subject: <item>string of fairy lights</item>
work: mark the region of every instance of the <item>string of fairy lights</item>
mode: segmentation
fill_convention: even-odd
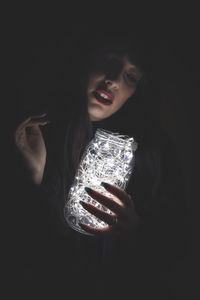
[[[93,139],[88,144],[83,154],[72,185],[66,198],[64,209],[64,215],[66,220],[70,227],[84,234],[88,234],[79,226],[79,222],[82,222],[95,228],[104,228],[107,224],[91,214],[86,210],[82,206],[79,202],[80,200],[91,204],[108,213],[113,214],[110,210],[96,201],[85,192],[85,187],[88,187],[97,191],[111,198],[115,197],[109,193],[100,185],[102,181],[115,185],[124,190],[127,185],[134,168],[134,153],[137,148],[137,142],[135,142],[134,138],[126,135],[122,135],[98,128]]]

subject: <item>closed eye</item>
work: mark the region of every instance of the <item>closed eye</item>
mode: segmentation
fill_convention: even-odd
[[[137,80],[133,74],[131,73],[126,73],[128,72],[125,73],[128,80],[132,82],[137,82]]]

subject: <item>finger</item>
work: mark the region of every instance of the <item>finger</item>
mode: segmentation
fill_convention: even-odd
[[[25,127],[29,127],[43,125],[45,125],[51,122],[49,121],[31,121],[25,125]]]
[[[47,117],[46,114],[42,114],[44,115],[32,116],[31,115],[31,120],[38,121],[47,121]]]
[[[43,117],[47,115],[47,113],[40,113],[42,114],[33,115],[29,116],[32,118],[39,118]]]
[[[31,119],[31,117],[27,117],[29,118],[26,118],[23,122],[19,124],[18,129],[22,129],[24,126],[25,128],[25,126]]]
[[[123,190],[113,185],[103,182],[101,182],[101,184],[107,191],[115,196],[121,200],[125,205],[129,206],[133,202],[130,195],[129,195]]]
[[[109,225],[113,225],[113,215],[107,213],[88,203],[81,201],[80,202],[80,203],[83,207],[85,209],[96,217],[100,219]]]
[[[41,122],[37,121],[30,121],[32,122],[28,121],[30,122],[26,124],[22,127],[17,129],[14,133],[14,136],[16,140],[18,137],[26,134],[26,129],[31,129],[31,134],[33,134],[33,129],[35,130],[36,128],[37,132],[37,134],[40,130],[39,126],[44,126],[49,123],[51,122],[49,121],[45,121]]]
[[[20,129],[24,127],[29,121],[36,118],[37,120],[37,118],[41,118],[47,115],[46,113],[42,113],[44,114],[39,114],[30,116],[27,118],[22,122],[20,124],[18,127]]]
[[[86,187],[85,188],[86,192],[94,199],[100,203],[105,206],[116,214],[119,215],[123,214],[123,207],[118,203],[114,200],[98,192],[93,190],[93,189]]]

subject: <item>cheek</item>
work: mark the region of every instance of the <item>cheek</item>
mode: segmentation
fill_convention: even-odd
[[[87,88],[89,92],[91,90],[94,85],[94,80],[93,79],[89,79],[88,82],[88,88]]]
[[[134,86],[130,87],[127,88],[127,86],[122,92],[122,96],[123,102],[125,102],[132,96],[133,96],[136,90],[136,86],[132,87]]]
[[[129,88],[129,94],[130,96],[134,94],[136,90],[137,86],[136,84],[132,86]]]

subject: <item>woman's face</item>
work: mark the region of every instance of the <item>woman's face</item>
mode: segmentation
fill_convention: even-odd
[[[119,57],[121,56],[111,55],[105,55],[103,62],[101,65],[91,68],[88,83],[87,93],[88,101],[88,109],[89,117],[91,121],[100,121],[111,116],[120,109],[135,92],[138,83],[142,76],[141,71],[135,65],[131,63],[127,56]]]

